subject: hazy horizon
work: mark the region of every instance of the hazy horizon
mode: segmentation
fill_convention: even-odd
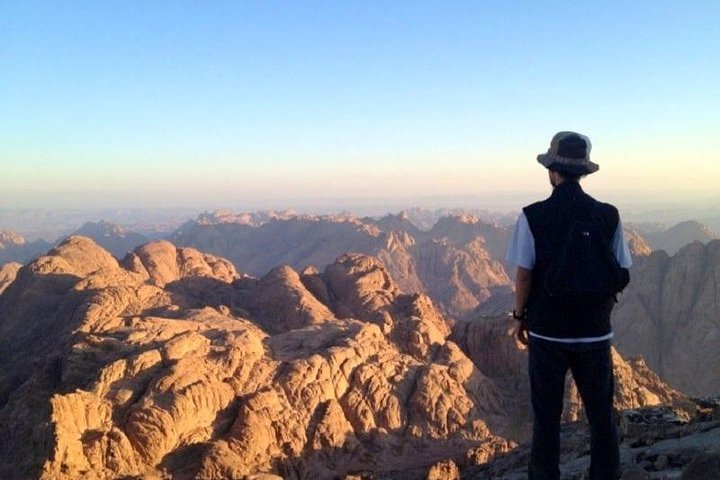
[[[60,236],[73,232],[86,223],[105,221],[128,227],[141,233],[172,231],[187,221],[197,219],[200,214],[227,211],[234,214],[247,213],[292,211],[298,214],[331,215],[347,213],[360,217],[379,217],[416,209],[428,212],[449,211],[461,211],[479,214],[487,220],[503,219],[503,223],[509,224],[524,205],[549,195],[549,190],[543,193],[512,192],[490,195],[399,198],[313,198],[273,201],[254,205],[242,203],[184,205],[180,204],[157,207],[105,205],[66,207],[57,206],[49,207],[0,208],[0,230],[16,231],[31,241],[39,240],[54,241]],[[601,199],[616,203],[626,224],[652,223],[669,227],[684,221],[697,220],[720,234],[720,200],[715,196],[698,196],[692,201],[678,200],[659,194],[654,197],[629,197],[627,192],[616,192]]]

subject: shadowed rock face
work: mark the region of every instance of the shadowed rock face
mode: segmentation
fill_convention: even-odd
[[[720,392],[720,352],[718,346],[720,339],[720,324],[716,315],[720,308],[720,240],[715,240],[705,245],[698,242],[687,246],[670,258],[664,251],[654,252],[646,258],[638,258],[632,272],[632,281],[615,310],[613,318],[617,347],[624,355],[642,355],[650,367],[669,383],[687,393],[695,395],[714,395]]]
[[[364,471],[379,475],[402,471],[405,478],[425,478],[430,466],[449,459],[462,466],[483,462],[511,448],[527,431],[527,399],[523,392],[523,354],[513,341],[504,318],[458,324],[454,335],[427,295],[403,293],[379,259],[359,254],[343,255],[322,271],[277,267],[258,280],[238,273],[229,261],[164,241],[141,246],[119,262],[87,237],[74,237],[21,269],[0,297],[0,478],[235,478],[270,473],[287,478],[334,478]],[[618,366],[630,372],[620,380],[622,405],[638,406],[678,395],[660,383],[648,385],[649,372],[617,358]],[[446,462],[433,467],[433,475],[456,471]]]

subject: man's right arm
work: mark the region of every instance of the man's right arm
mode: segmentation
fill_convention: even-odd
[[[532,283],[532,271],[518,266],[516,271],[515,288],[515,311],[520,315],[524,315],[527,302],[529,296]],[[514,333],[515,336],[520,343],[527,346],[529,342],[528,335],[528,326],[526,320],[522,320],[517,326]]]
[[[524,312],[527,302],[529,296],[532,283],[532,270],[531,270],[518,266],[516,271],[515,286],[515,309],[518,314],[522,314]]]
[[[532,269],[535,263],[535,258],[534,239],[526,218],[523,212],[519,217],[512,235],[506,256],[507,261],[517,266],[515,281],[515,312],[519,315],[524,315],[532,284]],[[521,320],[515,330],[515,337],[522,343],[527,345],[528,341],[527,323]]]
[[[506,260],[517,267],[515,280],[516,298],[515,309],[518,314],[522,314],[526,306],[530,291],[532,274],[532,270],[535,264],[535,251],[534,238],[531,231],[525,214],[521,213],[517,221],[507,249]]]

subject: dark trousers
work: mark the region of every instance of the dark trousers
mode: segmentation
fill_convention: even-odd
[[[619,477],[619,446],[613,411],[614,382],[609,341],[582,344],[578,343],[567,344],[540,339],[531,336],[529,348],[529,372],[534,419],[532,447],[529,465],[529,480],[556,480],[560,478],[559,463],[560,441],[560,421],[562,412],[566,371],[570,369],[582,398],[591,433],[591,453],[590,480],[611,480]]]

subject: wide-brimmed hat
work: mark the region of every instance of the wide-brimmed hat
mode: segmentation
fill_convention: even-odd
[[[568,173],[572,175],[586,175],[598,171],[599,165],[590,161],[591,144],[589,138],[578,133],[565,131],[557,133],[552,139],[548,152],[537,156],[537,161],[548,169],[558,171],[561,173]]]

